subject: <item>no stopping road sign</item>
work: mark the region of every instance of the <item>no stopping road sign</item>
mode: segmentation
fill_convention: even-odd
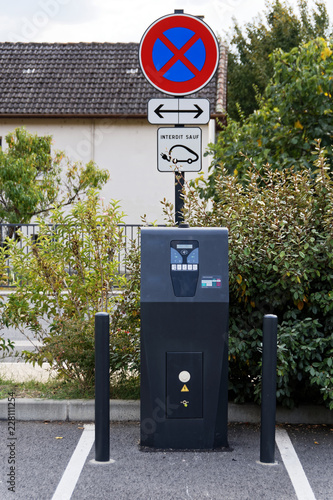
[[[173,14],[161,18],[154,22],[146,31],[141,40],[139,52],[139,59],[141,68],[148,81],[156,88],[162,92],[173,95],[186,95],[196,92],[205,86],[213,76],[217,68],[219,60],[219,49],[218,42],[213,32],[201,19],[185,14]]]

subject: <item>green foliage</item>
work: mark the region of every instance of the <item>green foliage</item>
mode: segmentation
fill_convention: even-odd
[[[111,385],[111,397],[115,399],[130,399],[135,400],[140,399],[140,376],[133,376],[131,377],[123,378],[116,383]]]
[[[52,227],[40,220],[38,238],[36,242],[21,234],[21,246],[17,245],[14,240],[8,242],[8,249],[16,280],[16,289],[3,307],[2,316],[6,326],[18,327],[23,333],[28,330],[35,339],[42,341],[43,345],[35,352],[24,352],[25,359],[33,363],[49,362],[58,372],[68,378],[81,381],[84,386],[91,386],[94,378],[94,319],[96,312],[106,311],[114,315],[122,293],[126,293],[131,280],[119,272],[118,253],[124,251],[124,239],[121,227],[122,215],[116,202],[112,202],[105,208],[95,192],[91,192],[86,200],[75,205],[67,216],[61,209],[53,210],[51,217]],[[124,320],[117,330],[112,326],[110,335],[111,367],[112,371],[118,370],[137,369],[138,365],[137,330],[123,332],[122,327],[126,324]],[[124,305],[123,313],[126,318],[126,309]]]
[[[247,171],[250,159],[259,168],[267,163],[278,169],[293,167],[297,169],[307,168],[314,169],[312,152],[315,152],[315,140],[320,139],[322,147],[326,148],[325,153],[329,167],[333,168],[332,132],[333,128],[332,88],[333,76],[333,58],[330,44],[323,39],[318,39],[291,51],[287,54],[280,51],[274,53],[274,75],[266,90],[259,109],[240,124],[231,120],[218,136],[217,144],[212,146],[211,151],[214,155],[208,186],[202,192],[202,196],[209,197],[214,196],[216,176],[220,175],[222,165],[230,172],[242,179]]]
[[[66,399],[94,399],[95,391],[93,386],[84,386],[78,381],[71,379],[51,379],[45,383],[33,380],[21,382],[16,382],[12,380],[4,379],[0,377],[0,399],[8,398],[8,393],[14,393],[16,398],[35,398],[63,400]],[[140,399],[140,384],[139,375],[125,378],[112,377],[110,390],[112,399]]]
[[[324,328],[314,316],[296,321],[294,319],[283,322],[279,330],[278,360],[277,381],[278,387],[277,396],[286,406],[293,406],[296,393],[297,401],[320,402],[321,398],[333,410],[333,376],[332,361],[333,335]]]
[[[11,340],[0,337],[0,353],[2,350],[3,356],[6,356],[6,354],[11,353],[14,348],[14,344]]]
[[[9,148],[5,151],[0,151],[0,221],[16,224],[23,223],[28,223],[33,216],[42,213],[47,213],[50,209],[70,204],[78,200],[91,188],[101,188],[110,176],[106,170],[100,170],[92,161],[84,166],[78,163],[73,163],[60,152],[51,153],[52,136],[40,137],[29,133],[23,128],[18,128],[13,132],[8,134],[5,139]]]
[[[231,392],[237,401],[259,400],[260,396],[261,332],[263,316],[270,313],[278,315],[279,322],[278,401],[289,407],[305,400],[316,401],[323,400],[333,409],[333,371],[332,364],[333,334],[333,174],[328,170],[323,151],[317,148],[315,156],[315,171],[288,169],[282,171],[274,170],[267,165],[259,171],[252,166],[242,181],[222,168],[216,178],[214,201],[200,198],[200,191],[205,188],[199,179],[196,187],[190,187],[185,197],[185,219],[193,226],[220,226],[229,228],[230,334],[230,376]]]
[[[239,108],[245,116],[252,114],[254,110],[258,108],[258,94],[262,95],[273,74],[273,65],[270,55],[277,49],[287,52],[315,38],[328,36],[329,19],[324,1],[315,1],[316,9],[312,10],[311,17],[306,0],[298,0],[299,13],[298,17],[287,2],[275,1],[266,4],[267,9],[264,14],[265,20],[260,16],[252,22],[245,25],[243,29],[235,22],[231,39],[231,50],[228,57],[228,114],[232,119],[240,120]]]
[[[125,267],[125,272],[128,279],[126,287],[121,294],[117,295],[115,298],[116,307],[112,317],[112,331],[123,330],[140,331],[140,297],[141,259],[138,244],[133,240],[124,261]]]
[[[111,349],[110,356],[110,366],[111,372],[121,371],[121,378],[127,377],[126,369],[130,370],[133,373],[139,374],[140,370],[140,328],[135,328],[132,330],[123,330],[119,329],[111,331],[111,340],[110,345]]]
[[[124,260],[126,271],[126,287],[124,287],[121,294],[116,295],[114,299],[115,305],[111,320],[112,340],[111,361],[111,365],[116,370],[125,366],[135,373],[140,373],[140,290],[141,265],[140,252],[136,242],[132,241],[131,246]]]

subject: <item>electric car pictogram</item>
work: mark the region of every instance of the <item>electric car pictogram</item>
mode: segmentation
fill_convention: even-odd
[[[168,155],[162,152],[161,155],[162,159],[172,163],[176,164],[181,162],[190,164],[198,160],[199,158],[198,154],[188,147],[184,145],[175,145],[169,150]]]

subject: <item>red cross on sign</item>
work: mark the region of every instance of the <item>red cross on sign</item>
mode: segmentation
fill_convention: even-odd
[[[211,30],[201,19],[185,14],[176,14],[163,17],[154,22],[147,30],[143,36],[140,45],[139,54],[140,66],[147,80],[156,88],[164,93],[178,96],[190,94],[196,92],[205,86],[213,76],[217,68],[219,60],[219,48],[217,39]]]

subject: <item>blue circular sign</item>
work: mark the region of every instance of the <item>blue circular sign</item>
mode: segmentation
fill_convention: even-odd
[[[152,55],[154,64],[157,71],[158,71],[170,61],[174,56],[174,52],[167,46],[169,41],[173,46],[180,50],[192,39],[195,34],[193,31],[187,28],[177,27],[166,30],[161,38],[157,39],[153,47],[153,51]],[[163,74],[165,79],[175,82],[184,82],[190,80],[195,77],[195,75],[189,66],[189,62],[195,67],[197,71],[201,71],[204,65],[206,58],[206,52],[204,44],[201,38],[199,38],[192,44],[184,54],[187,60],[185,63],[179,59]]]

